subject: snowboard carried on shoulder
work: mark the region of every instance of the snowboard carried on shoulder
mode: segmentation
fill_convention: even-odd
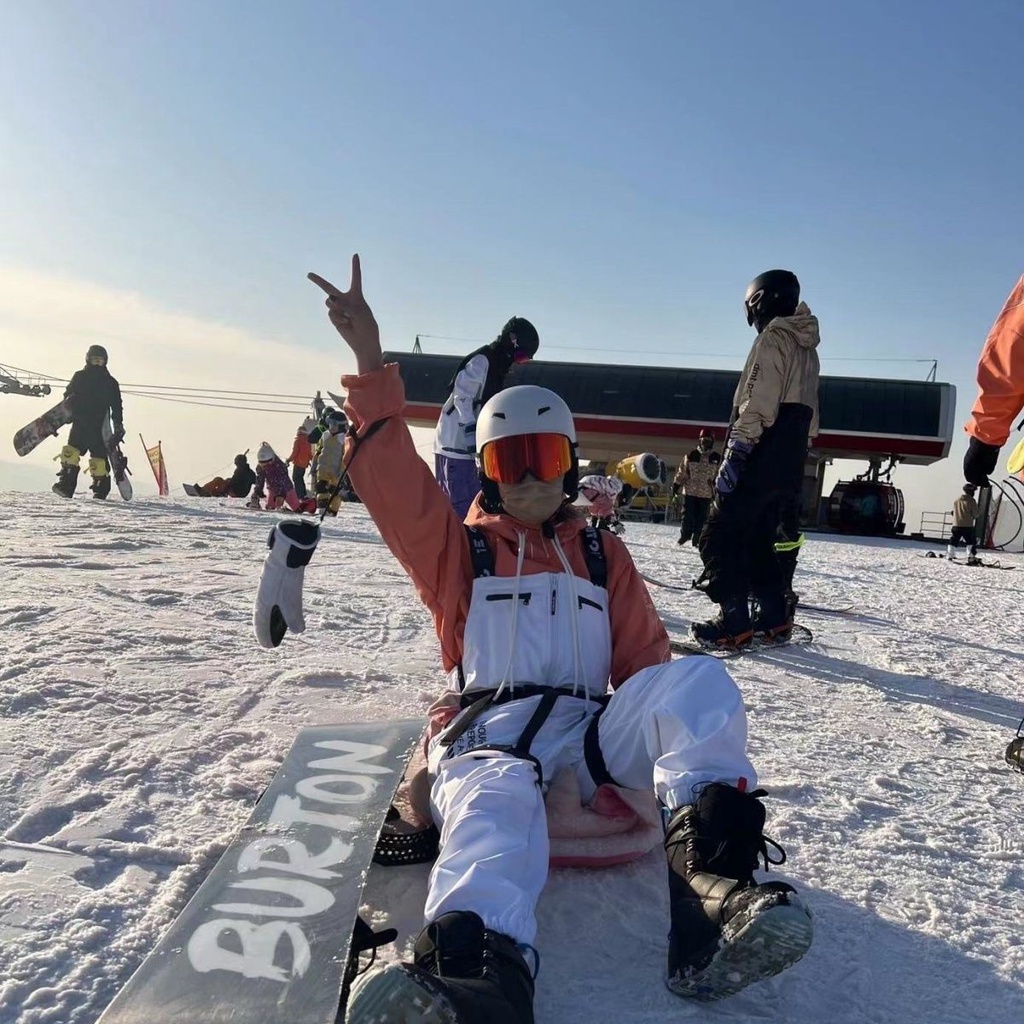
[[[69,401],[62,401],[22,428],[14,436],[13,442],[15,450],[19,456],[25,456],[35,449],[46,438],[56,435],[61,427],[71,422],[72,418],[71,407]]]
[[[250,818],[181,913],[100,1018],[99,1024],[333,1024],[344,1017],[344,1004],[359,952],[392,941],[394,934],[376,934],[358,917],[363,888],[381,828],[413,746],[423,729],[422,720],[303,728]]]
[[[103,424],[102,431],[111,473],[122,498],[126,501],[130,501],[133,496],[133,490],[131,482],[128,478],[130,474],[127,457],[123,453],[119,443],[113,443],[113,429],[108,415]]]

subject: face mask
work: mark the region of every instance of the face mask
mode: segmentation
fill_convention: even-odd
[[[559,509],[564,499],[563,478],[543,483],[530,476],[516,484],[497,484],[504,511],[527,526],[539,526],[552,516]]]

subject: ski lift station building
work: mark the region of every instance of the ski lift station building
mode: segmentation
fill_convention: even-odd
[[[719,449],[726,437],[739,371],[647,366],[538,361],[512,368],[507,384],[538,384],[563,396],[575,418],[581,460],[603,462],[648,450],[673,467],[694,447],[700,429],[712,429]],[[807,468],[804,496],[805,509],[818,507],[826,464],[836,459],[852,459],[877,464],[888,462],[927,465],[947,457],[953,439],[956,392],[952,384],[924,381],[822,376],[820,383],[820,427]],[[403,416],[411,426],[434,428],[460,357],[409,352],[388,352],[384,359],[399,363],[408,402]]]

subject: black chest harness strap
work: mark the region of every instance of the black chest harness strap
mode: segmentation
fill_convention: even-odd
[[[482,755],[492,752],[506,753],[532,763],[536,771],[538,784],[543,785],[543,771],[539,761],[530,751],[531,744],[549,716],[559,697],[580,697],[570,687],[559,688],[522,683],[511,690],[489,690],[463,694],[460,704],[464,710],[443,733],[439,741],[442,746],[451,747],[478,717],[491,708],[515,700],[540,697],[540,701],[516,743],[503,745],[485,744],[466,753],[477,751]],[[593,585],[603,588],[607,587],[607,562],[604,554],[600,530],[588,525],[580,534],[590,579]],[[584,744],[586,762],[591,775],[598,784],[613,781],[606,768],[597,740],[597,719],[611,697],[606,695],[589,699],[601,706],[587,727]],[[495,576],[495,559],[484,531],[468,524],[465,528],[470,549],[474,578]],[[465,686],[461,663],[458,667],[460,685]]]

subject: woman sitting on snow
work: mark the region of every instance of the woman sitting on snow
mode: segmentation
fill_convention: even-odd
[[[431,807],[441,831],[440,852],[429,879],[424,928],[415,945],[414,962],[364,974],[353,987],[346,1018],[352,1024],[428,1019],[449,1024],[532,1024],[535,906],[546,879],[550,851],[543,794],[559,768],[572,767],[585,800],[609,778],[630,789],[655,792],[663,810],[671,908],[667,985],[677,994],[703,1000],[719,999],[788,967],[802,956],[811,942],[810,916],[791,885],[754,881],[759,855],[766,858],[765,813],[746,752],[746,722],[741,694],[720,661],[706,656],[671,661],[667,634],[627,550],[617,536],[594,530],[570,507],[577,494],[576,432],[569,409],[557,394],[536,386],[511,387],[489,399],[478,418],[477,441],[481,488],[463,525],[419,456],[401,416],[406,397],[397,365],[383,363],[377,323],[362,294],[359,258],[353,256],[351,288],[345,293],[313,273],[309,278],[326,292],[330,320],[356,355],[358,374],[343,378],[356,437],[349,442],[350,475],[389,548],[402,563],[434,618],[451,693],[437,710],[445,724],[430,742]]]

